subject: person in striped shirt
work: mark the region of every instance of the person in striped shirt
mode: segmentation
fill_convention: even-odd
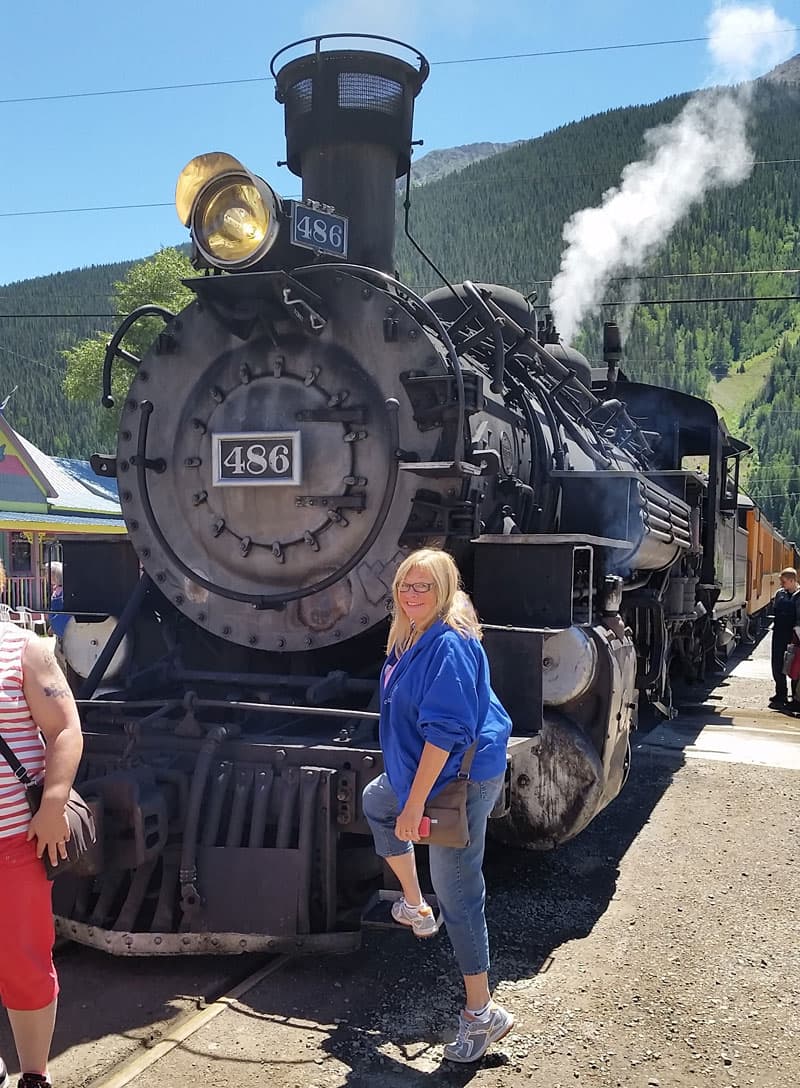
[[[81,728],[75,700],[53,656],[50,641],[7,622],[0,622],[0,733],[32,778],[43,778],[43,797],[37,813],[32,817],[25,791],[0,753],[0,1000],[8,1012],[21,1070],[18,1088],[42,1088],[49,1084],[48,1061],[55,1020],[58,983],[52,956],[54,936],[50,885],[42,859],[45,850],[53,862],[65,856],[69,829],[64,811],[82,752]],[[6,1065],[0,1057],[0,1088],[7,1088],[9,1080]],[[0,561],[0,599],[4,591],[6,576]]]

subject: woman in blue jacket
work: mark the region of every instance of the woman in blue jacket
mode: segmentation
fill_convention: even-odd
[[[476,744],[468,785],[467,814],[471,842],[463,849],[430,845],[430,876],[464,981],[466,1000],[456,1040],[445,1047],[445,1058],[461,1062],[476,1061],[514,1026],[511,1014],[491,1000],[488,984],[489,952],[485,913],[485,887],[482,870],[487,820],[503,786],[511,721],[491,688],[488,662],[481,644],[481,628],[468,597],[459,588],[459,573],[451,556],[440,550],[420,549],[401,562],[393,583],[394,615],[388,638],[388,656],[381,675],[380,739],[386,771],[365,788],[362,808],[373,833],[377,850],[401,882],[402,896],[392,907],[393,918],[420,938],[434,935],[438,928],[430,906],[424,901],[416,870],[414,844],[420,841],[419,829],[426,801],[457,777],[466,750]]]

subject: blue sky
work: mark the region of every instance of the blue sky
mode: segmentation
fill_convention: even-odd
[[[2,23],[3,63],[0,69],[0,284],[70,268],[142,256],[187,238],[171,204],[177,175],[189,158],[208,150],[229,150],[286,195],[299,193],[299,181],[274,163],[284,157],[283,118],[266,75],[270,54],[291,41],[311,33],[346,29],[389,33],[416,44],[435,64],[416,110],[415,137],[424,139],[423,151],[484,140],[501,141],[531,138],[564,123],[612,107],[651,101],[703,85],[709,78],[708,53],[703,43],[470,64],[436,65],[441,60],[704,36],[711,0],[671,0],[670,4],[634,0],[408,0],[393,6],[385,0],[298,0],[292,6],[249,0],[211,5],[207,0],[138,0],[132,5],[86,0],[31,0],[5,7]],[[24,102],[7,100],[246,78],[258,81],[237,85]],[[45,215],[50,209],[166,202],[168,207]],[[799,23],[796,0],[773,0],[777,14]]]

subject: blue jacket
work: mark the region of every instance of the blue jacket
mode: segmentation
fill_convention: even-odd
[[[464,637],[441,621],[436,621],[398,661],[392,655],[385,664],[381,677],[380,739],[386,773],[402,807],[406,803],[426,741],[451,753],[431,792],[431,797],[445,785],[456,779],[465,750],[478,738],[478,743],[469,778],[479,781],[497,776],[505,771],[507,742],[511,731],[511,721],[490,686],[489,663],[478,639]],[[388,680],[384,684],[387,665],[395,665]]]

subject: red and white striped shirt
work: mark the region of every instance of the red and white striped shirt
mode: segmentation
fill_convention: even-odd
[[[32,778],[38,778],[45,768],[45,748],[42,736],[34,722],[24,696],[22,657],[29,635],[10,623],[0,622],[0,733]],[[0,753],[0,840],[27,831],[31,815],[24,788],[15,777],[4,757]]]

